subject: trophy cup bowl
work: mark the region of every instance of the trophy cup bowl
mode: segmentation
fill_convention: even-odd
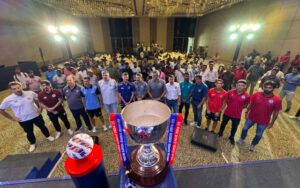
[[[150,186],[154,186],[160,184],[164,179],[167,173],[166,159],[166,155],[164,151],[159,147],[154,144],[160,140],[166,132],[168,124],[168,120],[170,116],[170,111],[167,105],[157,101],[151,100],[145,100],[132,103],[126,106],[121,112],[125,127],[130,136],[132,140],[140,144],[130,155],[130,170],[129,177],[135,181],[138,185],[147,187]]]

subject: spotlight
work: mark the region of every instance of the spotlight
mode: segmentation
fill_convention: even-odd
[[[71,32],[75,34],[77,34],[79,31],[77,27],[73,26],[72,28],[71,26]]]
[[[235,40],[237,37],[238,36],[237,33],[234,33],[230,35],[230,39],[233,40]]]
[[[245,24],[241,26],[240,31],[244,32],[245,31],[246,31],[248,27],[249,26]]]
[[[48,26],[48,31],[52,33],[56,33],[57,32],[57,28],[51,25]]]
[[[255,31],[259,29],[260,28],[260,24],[255,24],[252,28],[253,31]]]
[[[60,42],[62,39],[63,38],[59,35],[55,35],[54,38],[56,41]]]
[[[72,41],[76,41],[77,39],[77,37],[73,35],[72,34],[71,39]]]
[[[231,31],[235,31],[237,27],[238,26],[233,25],[231,26],[230,26],[229,30]]]
[[[67,28],[64,26],[60,26],[60,28],[59,28],[62,33],[66,33],[67,32]]]
[[[251,33],[247,35],[247,39],[252,39],[254,36],[255,35]]]

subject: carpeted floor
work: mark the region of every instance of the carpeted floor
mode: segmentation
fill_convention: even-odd
[[[296,93],[291,112],[288,114],[281,111],[273,128],[265,131],[263,138],[257,146],[255,152],[251,152],[248,150],[251,139],[255,136],[255,128],[250,129],[248,136],[246,140],[245,144],[232,146],[229,142],[227,138],[230,132],[230,123],[225,130],[223,138],[219,138],[219,144],[218,151],[214,153],[190,144],[190,138],[194,128],[190,126],[183,126],[180,136],[175,160],[174,167],[181,167],[205,165],[238,162],[295,157],[300,157],[300,120],[290,120],[287,115],[294,115],[300,104],[300,92],[299,89]],[[29,146],[25,134],[22,129],[18,124],[0,116],[0,141],[1,145],[0,150],[0,161],[7,155],[10,154],[27,153]],[[119,167],[119,159],[114,139],[111,130],[104,132],[99,125],[97,133],[90,135],[96,135],[99,137],[100,145],[104,153],[104,159],[105,167],[108,172],[117,172]],[[53,151],[59,151],[64,154],[66,144],[70,137],[67,133],[65,127],[63,126],[64,135],[53,143],[46,140],[38,128],[35,128],[35,133],[37,140],[37,148],[34,152]],[[68,175],[64,169],[65,154],[55,170],[50,177],[59,177]],[[43,116],[51,135],[55,136],[55,130],[44,110]],[[68,118],[71,124],[72,130],[76,127],[75,122],[68,108],[66,107]],[[0,91],[0,101],[10,94],[10,90]],[[235,138],[238,139],[241,133],[241,130],[245,121],[242,119]],[[192,109],[190,109],[189,121],[193,121],[193,116]],[[128,138],[129,145],[136,144]],[[287,105],[283,100],[283,109]],[[104,111],[104,116],[107,124],[107,117]],[[203,125],[206,123],[205,118],[203,118]],[[166,136],[161,141],[166,142]],[[216,130],[219,130],[220,122]],[[278,93],[278,88],[275,93]],[[98,119],[96,122],[99,123]]]

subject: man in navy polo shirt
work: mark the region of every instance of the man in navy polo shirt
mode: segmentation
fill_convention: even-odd
[[[202,119],[202,112],[203,104],[206,100],[206,96],[208,91],[208,89],[207,85],[202,82],[202,76],[200,75],[196,75],[195,78],[196,82],[193,89],[193,93],[192,104],[194,115],[194,125],[197,125],[198,128],[200,128]]]
[[[77,85],[74,80],[71,74],[67,78],[67,86],[63,89],[63,93],[67,98],[68,105],[75,119],[77,127],[75,131],[75,132],[79,131],[82,127],[82,123],[80,117],[81,116],[82,116],[89,131],[92,131],[92,129],[90,121],[86,112],[85,111],[84,106],[82,102],[82,99],[81,86]]]
[[[129,76],[127,72],[124,72],[122,75],[123,82],[121,82],[118,86],[118,93],[121,103],[121,107],[123,108],[127,105],[131,103],[134,97],[135,89],[134,85],[130,82],[128,82]]]
[[[96,128],[94,116],[99,117],[99,118],[102,123],[104,131],[108,130],[107,129],[105,124],[104,126],[104,121],[101,110],[100,105],[103,106],[102,99],[102,97],[98,88],[97,87],[97,86],[92,85],[90,81],[90,77],[86,77],[83,79],[84,87],[81,88],[82,95],[83,95],[82,99],[85,109],[90,117],[93,128],[92,132],[96,132]]]

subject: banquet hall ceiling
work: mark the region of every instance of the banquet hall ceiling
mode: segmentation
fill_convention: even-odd
[[[62,10],[76,16],[89,17],[144,17],[195,17],[204,15],[224,8],[228,8],[235,4],[240,3],[247,0],[34,0],[51,7]]]

